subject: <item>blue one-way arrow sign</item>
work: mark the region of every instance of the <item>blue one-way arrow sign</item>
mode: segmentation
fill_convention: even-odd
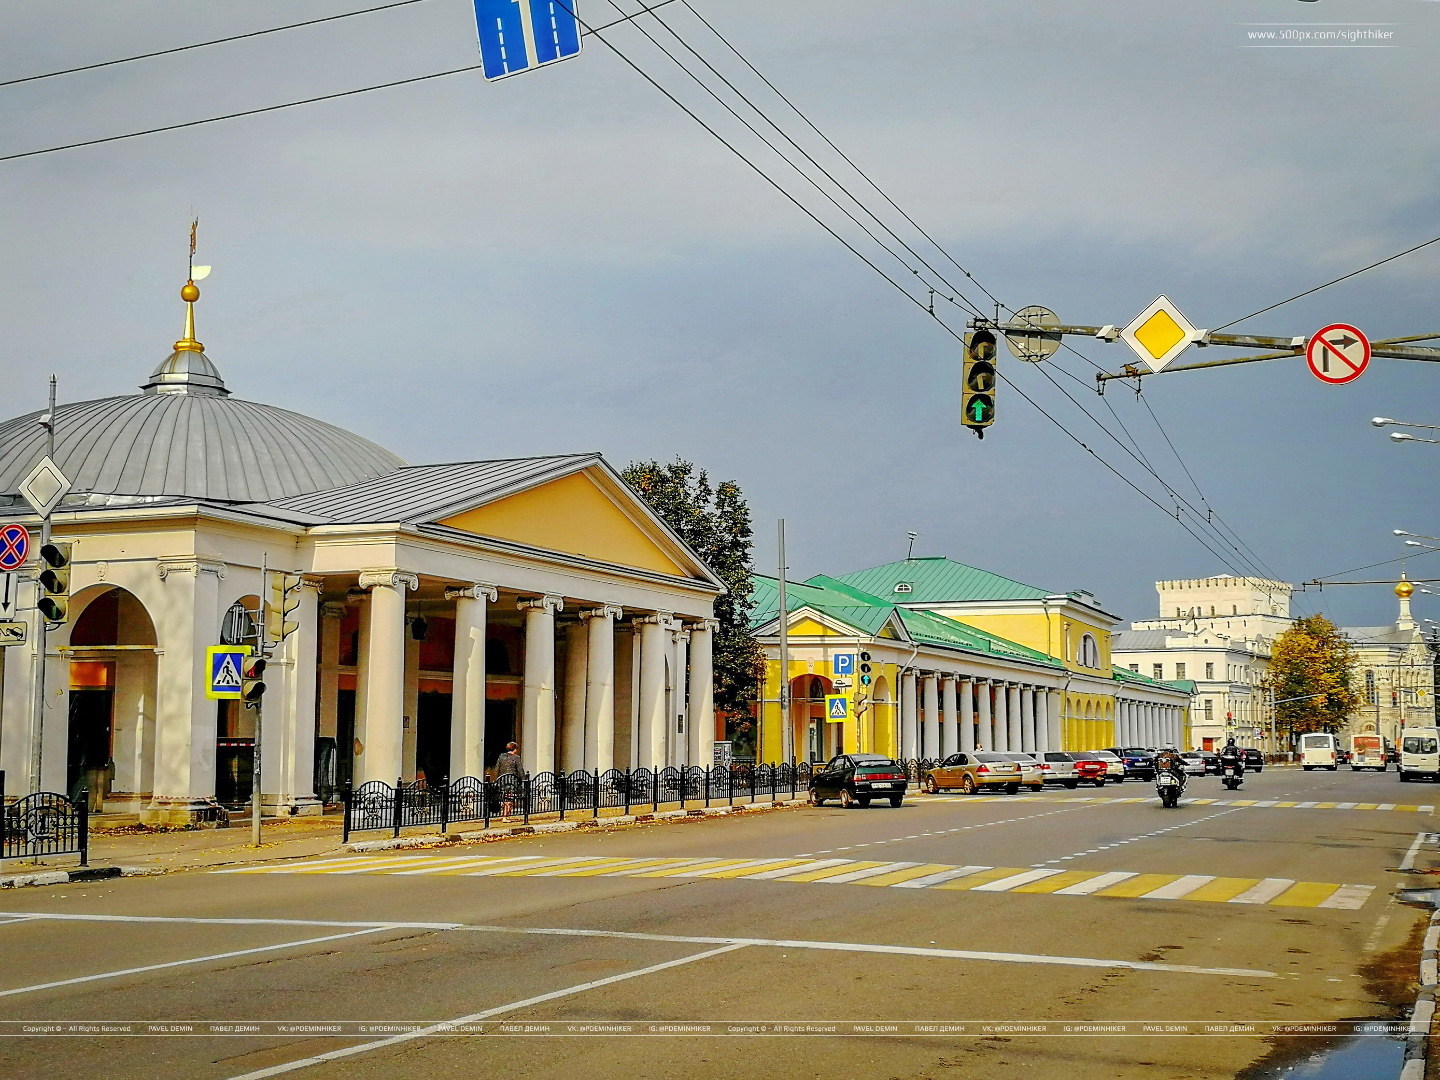
[[[494,80],[576,55],[581,49],[580,28],[575,9],[579,0],[475,0],[475,5],[483,74],[486,79]]]

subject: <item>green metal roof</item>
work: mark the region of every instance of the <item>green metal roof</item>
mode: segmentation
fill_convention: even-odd
[[[818,575],[805,584],[787,583],[787,608],[792,612],[807,606],[867,635],[877,634],[893,616],[897,616],[912,639],[919,643],[1021,661],[1059,669],[1064,667],[1058,659],[954,620],[926,612],[902,609],[882,598],[864,592],[839,580]],[[757,575],[754,579],[752,629],[771,621],[778,616],[778,579]]]
[[[891,602],[910,604],[1019,599],[1032,600],[1041,599],[1054,593],[942,557],[928,557],[903,560],[844,575],[838,580]],[[895,593],[895,585],[907,582],[911,587],[909,592]]]
[[[1116,665],[1113,670],[1117,681],[1154,686],[1186,692],[1192,695],[1196,692],[1196,683],[1190,680],[1180,680],[1164,681],[1155,679]]]

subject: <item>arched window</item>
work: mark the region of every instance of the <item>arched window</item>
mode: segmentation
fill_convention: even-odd
[[[1087,633],[1082,636],[1079,649],[1078,663],[1082,666],[1093,668],[1100,668],[1100,653],[1095,637]]]

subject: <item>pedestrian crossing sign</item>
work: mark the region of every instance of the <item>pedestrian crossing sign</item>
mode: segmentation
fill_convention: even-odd
[[[220,645],[207,648],[207,672],[206,695],[209,699],[226,700],[240,700],[242,696],[243,679],[242,672],[245,658],[250,655],[250,647],[242,645]]]
[[[828,722],[844,722],[850,719],[850,705],[849,698],[844,695],[827,695],[825,699],[826,703],[826,718]]]

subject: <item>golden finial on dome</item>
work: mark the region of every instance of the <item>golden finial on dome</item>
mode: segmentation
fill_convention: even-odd
[[[1408,600],[1413,594],[1414,590],[1414,586],[1407,580],[1402,571],[1402,576],[1399,582],[1395,586],[1394,591],[1397,596],[1403,600]]]
[[[192,220],[190,235],[189,270],[187,282],[181,289],[181,298],[187,305],[184,336],[173,345],[176,352],[187,351],[203,353],[204,349],[203,345],[195,339],[194,316],[193,304],[199,299],[200,292],[194,281],[198,277],[202,279],[209,273],[209,267],[196,267],[193,262],[197,242],[198,218]]]

